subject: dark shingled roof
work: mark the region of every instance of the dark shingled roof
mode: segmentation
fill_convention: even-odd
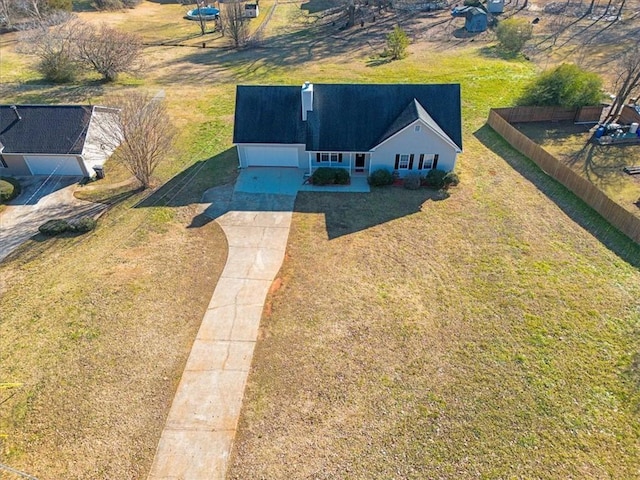
[[[237,86],[233,142],[238,143],[276,143],[289,144],[296,143],[305,144],[305,126],[301,119],[301,87],[289,86]]]
[[[91,116],[91,106],[26,105],[17,105],[15,110],[8,105],[0,105],[0,141],[4,146],[4,153],[64,154],[81,154],[84,145],[87,129]]]
[[[456,84],[314,84],[313,111],[308,113],[308,122],[303,122],[301,118],[301,87],[238,86],[237,92],[234,143],[305,143],[308,151],[367,151],[419,118],[431,126],[447,135],[458,147],[462,148],[460,86]]]

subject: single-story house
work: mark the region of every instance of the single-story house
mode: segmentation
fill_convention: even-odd
[[[101,167],[115,149],[113,138],[107,141],[105,137],[106,130],[103,125],[113,125],[113,116],[117,114],[117,110],[105,107],[80,105],[0,105],[0,175],[59,175],[91,177],[95,174],[94,167]]]
[[[298,167],[312,173],[316,168],[328,166],[348,169],[351,174],[368,174],[380,168],[396,171],[401,177],[410,172],[425,172],[436,168],[447,171],[454,170],[457,156],[462,150],[460,85],[455,84],[314,84],[307,82],[301,87],[291,86],[237,86],[233,141],[237,148],[241,168],[256,166]]]

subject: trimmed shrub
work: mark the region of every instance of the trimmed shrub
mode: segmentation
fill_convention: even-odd
[[[403,184],[404,188],[411,190],[416,190],[420,188],[421,186],[421,178],[419,174],[415,173],[409,173],[404,179]]]
[[[335,183],[335,174],[333,169],[329,167],[319,167],[312,175],[312,181],[313,185],[327,185]]]
[[[371,174],[368,178],[368,183],[372,186],[377,186],[375,187],[390,185],[393,183],[393,175],[388,170],[384,169],[378,169]]]
[[[336,184],[341,185],[345,185],[349,184],[350,177],[349,173],[346,169],[326,167],[319,167],[313,174],[311,178],[313,185],[331,185]]]
[[[82,217],[70,222],[63,219],[53,219],[48,221],[39,227],[40,233],[47,236],[57,236],[67,232],[76,233],[85,233],[94,230],[97,225],[97,221],[91,217]]]
[[[424,185],[431,188],[439,189],[443,188],[445,184],[444,179],[447,174],[445,171],[436,169],[431,169],[424,178]]]
[[[21,186],[19,182],[15,179],[11,177],[0,177],[0,202],[4,203],[9,201],[17,197],[21,192]]]
[[[82,217],[71,224],[73,231],[80,233],[85,233],[93,230],[97,227],[97,222],[94,218],[90,217]]]
[[[46,222],[38,228],[41,234],[48,236],[56,236],[66,232],[71,231],[73,227],[66,220],[60,219],[53,219]]]
[[[443,177],[444,185],[445,187],[452,186],[456,186],[460,183],[459,176],[454,172],[449,172]]]
[[[336,169],[334,177],[335,181],[336,184],[341,185],[345,185],[349,184],[350,180],[350,176],[348,171],[345,169]]]

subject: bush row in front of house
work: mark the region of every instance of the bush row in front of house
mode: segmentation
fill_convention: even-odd
[[[435,169],[430,171],[424,176],[417,173],[411,173],[402,179],[404,187],[408,189],[417,189],[423,186],[437,189],[446,188],[450,186],[454,186],[459,184],[459,178],[457,174],[453,172],[446,172],[442,170]],[[375,171],[369,176],[368,181],[371,186],[382,186],[394,184],[394,176],[388,169],[380,169]]]
[[[314,171],[311,177],[312,183],[314,185],[348,185],[350,182],[350,176],[348,170],[341,168],[321,167]]]

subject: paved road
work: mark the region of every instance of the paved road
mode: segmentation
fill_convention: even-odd
[[[107,206],[75,199],[73,192],[77,187],[80,177],[40,176],[20,177],[22,188],[22,194],[12,201],[0,215],[0,262],[19,246],[38,232],[38,227],[47,221],[56,218],[69,219],[89,215],[94,216]]]

